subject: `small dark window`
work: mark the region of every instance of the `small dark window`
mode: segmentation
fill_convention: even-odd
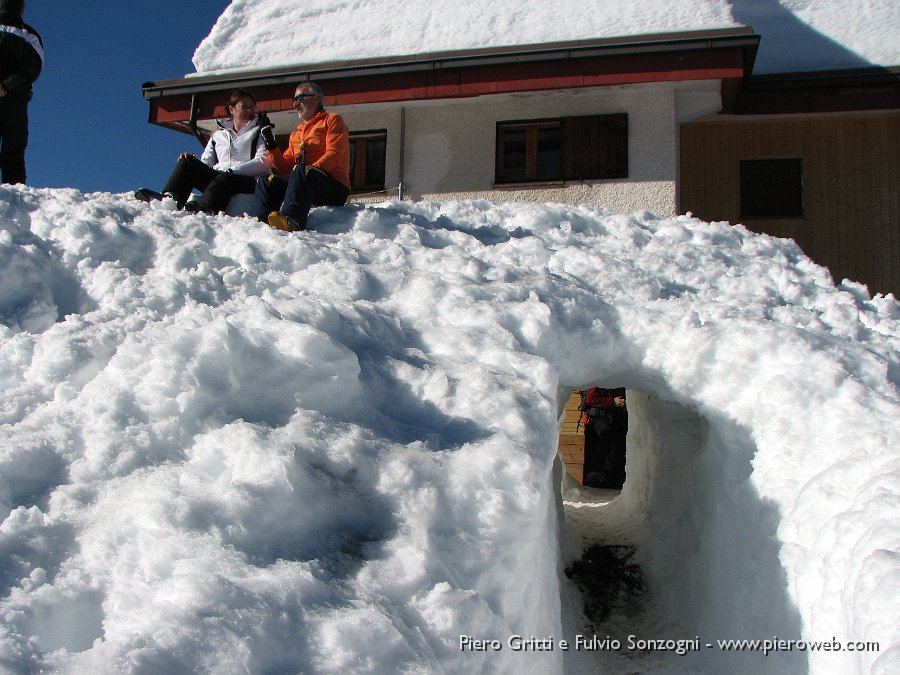
[[[385,183],[386,130],[369,131],[351,132],[350,137],[350,169],[351,187],[353,192],[368,191],[384,191]]]
[[[803,217],[802,159],[759,159],[759,160],[740,160],[740,205],[742,217]]]
[[[628,176],[628,143],[627,114],[616,114],[557,118],[559,119],[498,122],[497,128],[496,182],[500,183],[623,178]]]
[[[546,180],[560,180],[561,174],[560,122],[556,120],[548,121],[521,123],[501,123],[498,127],[498,146],[497,169],[498,182],[522,182]]]

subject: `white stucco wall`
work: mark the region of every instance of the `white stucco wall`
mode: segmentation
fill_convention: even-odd
[[[678,123],[717,110],[719,82],[700,83],[668,83],[506,95],[405,104],[405,145],[402,177],[404,199],[488,199],[495,201],[518,201],[598,204],[615,212],[650,211],[664,217],[677,213]],[[496,129],[497,121],[551,118],[567,115],[628,113],[629,132],[629,174],[628,179],[501,186],[494,186]],[[351,130],[387,129],[386,185],[388,198],[397,198],[400,179],[401,114],[399,106],[330,108],[343,115]],[[384,196],[357,197],[357,202]]]

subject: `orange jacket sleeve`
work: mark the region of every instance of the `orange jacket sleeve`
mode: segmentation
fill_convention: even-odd
[[[279,148],[267,151],[267,155],[272,162],[273,166],[278,174],[283,177],[287,177],[296,165],[299,154],[299,149],[302,144],[302,132],[298,130],[293,132],[290,137],[287,149],[283,151]]]

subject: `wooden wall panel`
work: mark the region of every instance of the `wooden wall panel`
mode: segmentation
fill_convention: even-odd
[[[680,212],[691,212],[703,220],[742,223],[752,230],[794,239],[813,260],[830,268],[835,281],[847,278],[867,284],[870,293],[900,293],[900,139],[900,112],[889,112],[855,115],[743,119],[737,118],[687,124],[681,127]],[[788,219],[740,217],[739,166],[742,159],[788,158],[799,157],[803,160],[804,217]]]
[[[577,407],[580,403],[580,395],[576,389],[571,395],[565,407],[563,422],[561,426],[559,440],[559,450],[566,470],[576,481],[581,482],[584,456],[584,436],[583,429],[579,428],[578,421],[580,414]]]

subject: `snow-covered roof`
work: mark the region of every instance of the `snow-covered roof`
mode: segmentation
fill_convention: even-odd
[[[667,0],[605,0],[587,5],[581,0],[508,0],[492,3],[476,0],[437,3],[432,0],[410,0],[400,3],[384,0],[233,0],[199,46],[192,58],[198,73],[205,74],[424,53],[612,37],[750,26],[763,37],[754,72],[763,73],[900,65],[900,4],[893,0],[865,0],[855,3],[851,12],[842,0]]]

